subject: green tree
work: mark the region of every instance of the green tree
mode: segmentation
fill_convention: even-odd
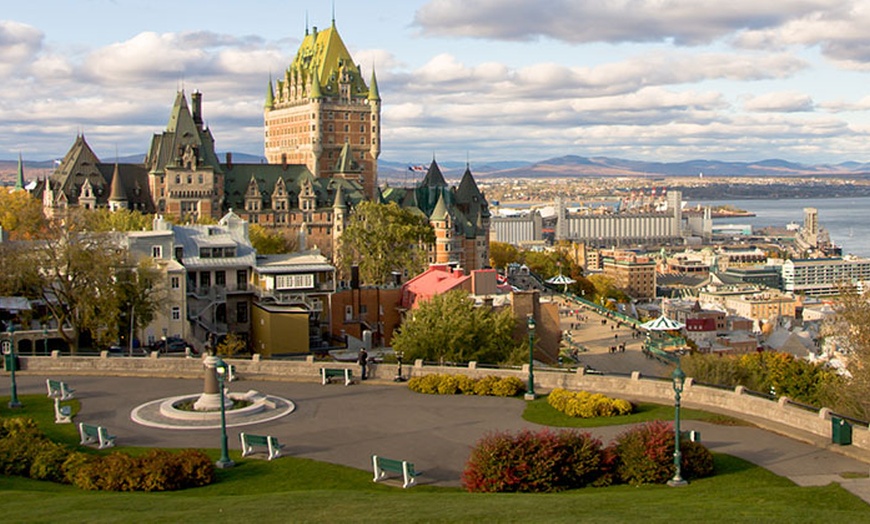
[[[295,248],[295,242],[290,239],[278,229],[268,229],[258,224],[249,224],[249,237],[252,245],[258,254],[279,254],[292,252]]]
[[[435,240],[433,229],[425,216],[403,209],[394,203],[384,204],[373,202],[363,202],[356,207],[341,238],[338,263],[343,275],[349,275],[351,265],[359,265],[361,283],[377,285],[389,282],[393,271],[407,271],[412,275],[421,272],[427,265],[427,248],[433,244]]]
[[[423,359],[429,361],[500,363],[508,360],[518,345],[512,337],[515,322],[509,309],[497,311],[484,307],[476,307],[465,291],[455,290],[432,298],[420,304],[418,308],[408,313],[399,332],[393,336],[393,346],[396,351],[403,351],[407,360]]]

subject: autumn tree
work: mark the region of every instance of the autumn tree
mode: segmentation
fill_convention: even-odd
[[[296,243],[278,229],[268,229],[258,224],[249,224],[249,238],[254,249],[260,254],[266,255],[271,254],[279,254],[292,252],[296,247]]]
[[[0,227],[7,232],[12,240],[28,240],[37,238],[44,233],[47,223],[43,214],[41,202],[26,191],[14,191],[0,190]]]
[[[68,329],[58,329],[56,335],[69,344],[72,352],[77,352],[82,333],[88,333],[97,344],[106,347],[117,340],[119,304],[119,292],[116,284],[117,270],[124,265],[123,253],[110,234],[88,232],[84,227],[85,220],[79,212],[70,212],[61,220],[52,221],[43,240],[20,245],[15,254],[20,269],[16,272],[17,286],[24,291],[29,298],[41,299],[58,324]]]
[[[126,265],[117,270],[115,279],[113,283],[117,299],[118,309],[118,340],[127,344],[131,342],[128,338],[129,333],[136,333],[140,327],[149,325],[154,319],[160,305],[166,294],[164,286],[158,285],[158,280],[161,275],[160,271],[153,260],[146,256],[137,261],[128,261]]]
[[[494,241],[491,241],[489,250],[490,260],[490,265],[494,268],[499,269],[503,269],[512,263],[518,263],[521,259],[519,249],[512,244]]]
[[[870,292],[859,294],[852,288],[842,288],[836,308],[837,314],[828,320],[823,328],[823,335],[837,345],[839,351],[844,354],[847,361],[847,370],[851,376],[848,380],[848,386],[839,389],[838,407],[864,420],[870,419]]]
[[[456,290],[443,294],[434,296],[409,313],[403,323],[399,332],[392,337],[393,349],[404,352],[406,360],[421,359],[431,361],[502,363],[508,360],[519,345],[512,338],[515,321],[509,308],[496,311],[487,307],[476,307],[466,292]]]
[[[241,337],[234,333],[229,333],[216,347],[216,353],[220,356],[234,356],[244,352],[247,348],[245,340]]]
[[[98,208],[81,214],[84,229],[91,232],[104,232],[117,231],[121,232],[151,230],[154,216],[149,214],[144,214],[139,211],[122,209],[115,210],[111,210],[107,208]]]
[[[347,226],[341,236],[338,265],[344,275],[349,275],[351,266],[358,264],[361,282],[365,284],[378,285],[389,282],[393,271],[407,271],[412,275],[421,272],[427,265],[427,248],[433,244],[435,240],[433,229],[425,216],[400,207],[396,203],[383,204],[372,202],[364,202],[356,206]]]

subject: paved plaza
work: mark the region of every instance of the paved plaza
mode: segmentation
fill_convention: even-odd
[[[413,393],[405,385],[390,383],[368,383],[349,386],[303,382],[243,381],[230,383],[230,391],[244,392],[252,389],[291,400],[297,407],[292,413],[275,421],[228,429],[231,448],[239,450],[238,435],[241,430],[276,436],[284,445],[286,454],[369,470],[371,454],[412,461],[423,474],[419,479],[420,484],[457,486],[472,445],[489,431],[541,427],[521,419],[525,401],[511,398],[424,395]],[[174,379],[82,376],[53,376],[70,383],[83,407],[74,421],[104,425],[117,436],[118,445],[177,448],[192,447],[218,448],[220,434],[218,430],[177,430],[146,427],[131,421],[130,413],[137,406],[160,398],[199,392],[203,381]],[[799,485],[824,485],[835,480],[870,503],[870,479],[842,479],[841,473],[868,472],[868,464],[821,448],[753,427],[713,425],[694,421],[684,421],[684,429],[700,431],[704,444],[712,450],[738,456],[791,479]],[[19,395],[45,394],[45,377],[18,374]],[[623,430],[620,425],[590,430],[606,443]],[[5,374],[0,380],[0,391],[8,391],[9,379]]]

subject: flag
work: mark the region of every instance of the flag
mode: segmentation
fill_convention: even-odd
[[[424,172],[428,169],[424,166],[418,165],[414,166],[410,166],[409,165],[408,170],[414,172]]]

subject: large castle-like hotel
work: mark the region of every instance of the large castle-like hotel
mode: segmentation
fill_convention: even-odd
[[[331,257],[355,205],[364,200],[391,202],[426,215],[436,232],[436,243],[429,256],[430,263],[453,263],[472,271],[488,265],[490,214],[487,202],[467,168],[458,187],[449,187],[434,159],[422,183],[413,188],[382,188],[378,185],[377,162],[381,149],[381,102],[376,76],[372,70],[368,85],[343,42],[333,22],[329,29],[307,31],[294,60],[277,81],[269,81],[264,106],[266,163],[248,164],[233,162],[231,154],[219,160],[211,130],[204,124],[202,94],[194,91],[189,100],[183,91],[177,93],[165,131],[154,135],[143,164],[103,163],[80,134],[54,173],[36,186],[35,193],[41,196],[46,215],[52,216],[70,207],[124,209],[173,216],[185,221],[207,216],[216,219],[231,210],[249,223],[285,229],[305,244],[301,249],[316,247]]]

